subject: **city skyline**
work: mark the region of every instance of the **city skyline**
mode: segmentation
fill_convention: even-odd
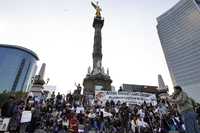
[[[57,86],[58,90],[64,93],[71,89],[75,89],[74,83],[80,83],[82,86],[83,79],[87,73],[88,66],[92,66],[92,52],[94,32],[92,25],[93,18],[95,14],[95,10],[91,6],[89,0],[84,1],[82,0],[58,0],[60,1],[53,0],[47,1],[31,0],[28,2],[24,0],[0,0],[0,43],[4,44],[19,45],[30,49],[36,52],[40,59],[39,65],[44,62],[47,64],[46,71],[46,77],[50,78],[49,84]],[[157,23],[156,18],[173,6],[178,0],[170,0],[161,4],[159,0],[155,0],[154,4],[149,1],[132,1],[126,0],[122,2],[118,0],[114,2],[106,0],[106,1],[101,0],[100,4],[103,10],[102,15],[105,19],[105,25],[102,31],[103,66],[108,67],[113,81],[113,85],[117,88],[124,83],[135,84],[158,85],[157,75],[161,74],[166,84],[172,87],[171,81],[163,53],[157,33],[156,28]]]

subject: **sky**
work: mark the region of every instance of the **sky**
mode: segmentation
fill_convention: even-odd
[[[75,89],[75,83],[83,85],[82,84],[87,72],[88,67],[92,65],[92,55],[94,34],[94,30],[92,26],[93,18],[94,20],[95,11],[91,5],[89,0],[0,0],[0,44],[6,44],[23,46],[34,51],[39,57],[38,67],[39,69],[42,62],[46,63],[46,70],[45,79],[50,78],[49,85],[57,85],[57,90],[64,94]],[[123,0],[99,0],[102,10],[102,15],[105,19],[102,31],[102,44],[103,58],[102,63],[105,68],[109,68],[111,78],[113,81],[112,85],[117,89],[124,83],[130,84],[149,85],[158,85],[158,74],[161,74],[165,82],[170,88],[170,92],[172,89],[172,83],[159,39],[156,27],[157,23],[156,18],[172,7],[178,0]]]

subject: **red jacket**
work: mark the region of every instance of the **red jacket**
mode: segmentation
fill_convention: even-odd
[[[78,133],[78,121],[76,117],[71,117],[73,118],[69,119],[69,129],[70,133]]]

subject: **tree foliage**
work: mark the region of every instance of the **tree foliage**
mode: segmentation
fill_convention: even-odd
[[[12,95],[14,95],[17,100],[23,98],[26,94],[26,92],[22,92],[21,91],[17,92],[4,92],[0,93],[0,108],[1,108],[3,104],[7,101],[8,101],[9,97]]]

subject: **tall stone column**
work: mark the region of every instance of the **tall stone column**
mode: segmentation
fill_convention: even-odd
[[[44,88],[43,85],[45,84],[44,77],[46,65],[47,64],[43,63],[40,70],[38,75],[35,76],[33,80],[33,84],[30,90],[30,92],[32,92],[34,96],[41,96]]]
[[[102,72],[102,41],[101,30],[103,26],[104,22],[104,20],[100,17],[95,17],[94,19],[93,26],[95,30],[94,40],[93,53],[93,68],[92,73],[96,74],[100,72]]]

